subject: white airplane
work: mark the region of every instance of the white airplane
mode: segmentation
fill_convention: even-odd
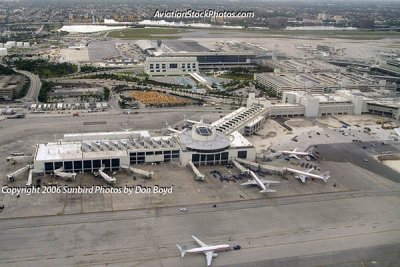
[[[186,131],[186,128],[180,131],[173,128],[169,126],[168,122],[165,122],[165,126],[167,130],[174,133],[181,134],[185,131]]]
[[[251,170],[249,172],[250,174],[253,178],[253,180],[248,180],[248,181],[241,184],[242,185],[256,185],[262,189],[259,193],[276,192],[276,191],[277,190],[269,189],[270,184],[277,184],[280,182],[278,181],[274,181],[266,180],[258,178],[256,174],[252,171]]]
[[[189,249],[186,248],[186,246],[181,246],[177,244],[176,245],[180,252],[182,258],[184,257],[186,253],[204,253],[206,257],[207,265],[207,266],[211,266],[212,261],[213,257],[217,257],[219,255],[218,254],[214,252],[219,251],[227,251],[235,249],[235,248],[230,245],[226,244],[218,245],[208,245],[203,242],[196,237],[192,236],[193,239],[197,242],[200,247]],[[234,247],[238,247],[241,248],[238,245]]]
[[[300,160],[301,158],[298,156],[302,156],[306,157],[307,160],[311,160],[311,158],[313,159],[317,159],[317,157],[313,154],[309,152],[303,152],[297,151],[297,148],[293,149],[295,150],[287,151],[282,151],[280,152],[284,155],[289,155],[289,157],[293,157]]]
[[[185,119],[185,121],[190,123],[193,124],[203,124],[203,119],[199,120],[201,121],[196,121],[188,119]]]
[[[302,183],[305,183],[306,179],[311,177],[312,178],[320,179],[324,181],[325,182],[327,182],[330,176],[328,171],[321,174],[321,175],[314,174],[310,173],[315,169],[310,169],[305,172],[300,172],[299,170],[295,176],[296,179],[300,179]]]

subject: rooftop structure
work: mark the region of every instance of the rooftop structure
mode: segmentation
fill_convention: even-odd
[[[10,100],[17,97],[24,83],[24,77],[20,75],[9,75],[7,76],[0,76],[0,99],[8,99]]]
[[[393,75],[399,77],[400,75],[400,59],[396,59],[398,60],[381,60],[377,66],[373,66],[372,68],[377,70],[385,74]]]
[[[366,77],[362,77],[351,73],[329,73],[325,72],[323,73],[297,73],[299,74],[291,73],[256,73],[254,77],[257,83],[267,88],[269,88],[274,92],[278,94],[287,91],[305,91],[309,93],[317,94],[330,93],[342,89],[357,90],[364,91],[377,90],[385,87],[385,85],[374,79]]]
[[[299,59],[295,60],[278,60],[280,61],[272,60],[264,60],[262,63],[272,68],[274,68],[275,72],[286,73],[310,73],[327,72],[331,72],[336,73],[340,71],[340,67],[318,60],[302,60]]]
[[[198,63],[196,57],[147,57],[145,64],[145,72],[151,76],[158,75],[182,75],[192,73],[198,71]]]
[[[169,51],[173,53],[177,53],[182,52],[182,53],[191,52],[196,52],[194,53],[201,52],[207,52],[211,51],[211,50],[203,46],[197,42],[196,41],[186,40],[168,40],[163,42],[163,49]]]
[[[162,45],[158,46],[150,45],[151,44],[139,41],[138,45],[142,50],[147,51],[152,50],[151,55],[159,57],[194,57],[197,59],[199,68],[204,69],[224,69],[242,66],[248,67],[253,66],[253,60],[256,56],[255,52],[242,51],[244,52],[230,51],[222,51],[221,49],[213,50],[202,45],[195,41],[187,40],[169,40],[163,41]]]
[[[136,44],[141,50],[149,55],[153,55],[154,53],[157,49],[157,44],[149,40],[140,40],[136,42]]]

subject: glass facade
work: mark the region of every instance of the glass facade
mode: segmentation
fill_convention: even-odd
[[[220,164],[224,164],[228,163],[229,152],[222,152],[222,153],[210,154],[192,154],[192,160],[191,160],[194,165],[203,165]]]
[[[208,64],[215,63],[224,64],[222,63],[231,64],[241,64],[246,63],[248,59],[252,59],[256,57],[253,55],[205,55],[203,56],[197,56],[197,61],[198,59],[199,64]]]
[[[180,151],[178,150],[166,150],[164,151],[160,150],[158,151],[136,152],[131,152],[130,155],[130,163],[133,164],[138,164],[143,163],[145,162],[145,158],[146,156],[159,155],[163,155],[164,162],[172,161],[170,160],[173,159],[179,159],[180,157]]]
[[[120,167],[120,158],[113,159],[91,160],[78,161],[50,162],[44,162],[45,172],[52,172],[57,169],[62,168],[66,171],[70,172],[95,171],[101,168],[102,165],[104,165],[106,170],[118,170]]]

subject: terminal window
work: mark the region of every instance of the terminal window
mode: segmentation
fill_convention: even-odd
[[[99,169],[101,166],[101,161],[99,160],[93,160],[93,168],[96,169],[94,168]]]
[[[82,161],[74,161],[74,171],[81,171],[82,169]]]
[[[63,162],[56,162],[54,163],[55,169],[55,170],[63,167]]]
[[[247,151],[238,151],[238,158],[245,159],[247,158]]]
[[[92,168],[92,161],[90,160],[86,160],[82,163],[84,164],[84,169],[87,170],[91,170]]]
[[[175,69],[179,67],[178,66],[176,63],[171,63],[170,65],[169,63],[169,68]]]
[[[45,166],[45,170],[46,172],[51,171],[55,170],[54,169],[53,164],[53,162],[47,162],[43,165]]]
[[[64,170],[69,171],[73,170],[73,166],[72,161],[67,161],[65,162],[64,163]]]

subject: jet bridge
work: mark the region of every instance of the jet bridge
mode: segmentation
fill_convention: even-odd
[[[205,178],[205,177],[196,167],[192,162],[193,161],[189,161],[189,165],[192,169],[196,176],[196,180],[204,180]]]
[[[32,184],[33,169],[31,169],[29,170],[28,179],[26,185],[27,186],[31,186]]]
[[[103,171],[105,167],[104,168],[104,164],[98,171],[98,174],[103,178],[109,183],[111,184],[112,183],[116,183],[116,178],[112,177],[108,175]]]
[[[54,170],[54,174],[58,177],[63,178],[67,180],[72,180],[72,179],[74,180],[77,174],[75,173],[64,172],[64,168],[61,167],[61,168]]]
[[[242,174],[247,174],[245,175],[249,174],[249,170],[244,167],[239,163],[235,160],[232,160],[233,164],[240,170]]]
[[[6,176],[8,181],[14,181],[16,176],[18,176],[23,173],[28,171],[33,166],[29,165],[27,165],[17,170],[12,173],[11,173]]]
[[[154,172],[152,171],[148,171],[136,168],[134,168],[130,166],[125,165],[121,165],[122,170],[123,169],[126,169],[132,171],[132,172],[137,174],[142,175],[147,178],[153,178],[154,176]]]
[[[239,158],[235,160],[245,165],[261,169],[261,170],[271,172],[280,174],[284,174],[286,170],[286,168],[279,167],[263,164],[261,164],[245,160]]]

